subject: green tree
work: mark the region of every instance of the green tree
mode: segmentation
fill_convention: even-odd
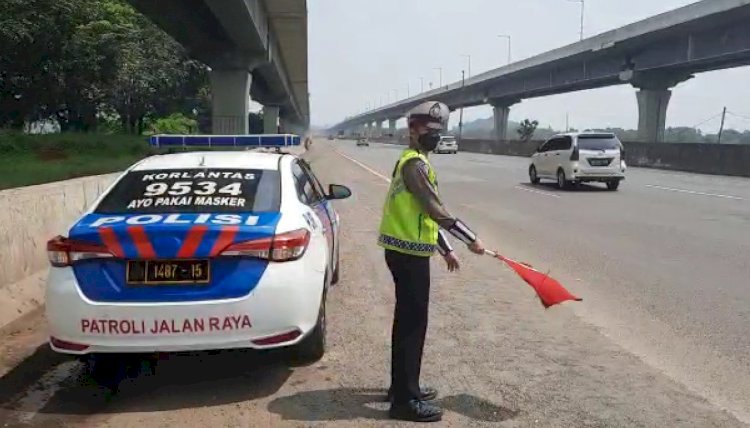
[[[526,142],[530,141],[534,134],[539,124],[537,120],[530,121],[529,119],[526,119],[520,123],[517,132],[519,134],[519,138],[523,141]]]
[[[198,132],[198,122],[194,119],[188,117],[181,113],[174,113],[167,117],[158,119],[153,122],[150,127],[150,133],[155,134],[192,134]]]
[[[111,124],[113,120],[120,120],[120,130],[138,133],[143,131],[148,121],[178,112],[193,116],[193,111],[206,115],[208,78],[205,66],[188,58],[183,48],[123,0],[4,0],[0,12],[0,126],[22,129],[24,122],[53,117],[60,123],[62,130],[94,130],[99,123]]]

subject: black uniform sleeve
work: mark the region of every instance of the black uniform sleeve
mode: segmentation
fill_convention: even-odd
[[[402,174],[405,185],[408,191],[414,195],[420,203],[424,211],[442,228],[467,245],[472,243],[477,239],[475,233],[465,224],[460,220],[450,214],[444,206],[437,193],[430,183],[428,176],[429,168],[425,162],[418,158],[414,158],[406,162],[402,168]]]
[[[449,253],[453,251],[453,249],[445,234],[444,230],[440,229],[438,233],[438,252],[444,256]]]

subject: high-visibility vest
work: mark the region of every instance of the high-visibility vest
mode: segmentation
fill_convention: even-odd
[[[378,243],[381,247],[406,254],[431,257],[437,248],[439,225],[425,213],[416,197],[407,190],[403,180],[402,169],[406,162],[415,158],[420,158],[428,167],[428,179],[433,188],[437,191],[437,179],[434,171],[426,156],[413,149],[407,149],[403,153],[395,168],[383,210]]]

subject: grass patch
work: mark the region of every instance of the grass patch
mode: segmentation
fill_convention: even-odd
[[[144,136],[70,133],[62,134],[34,135],[0,132],[0,189],[4,189],[50,182],[85,176],[109,173],[122,170],[143,158],[160,152],[150,147]]]

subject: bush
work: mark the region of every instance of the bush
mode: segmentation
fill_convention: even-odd
[[[152,134],[192,134],[198,132],[198,122],[195,120],[188,117],[181,113],[175,113],[167,117],[156,119],[151,125],[150,130]]]
[[[145,157],[163,152],[163,150],[149,147],[146,137],[121,134],[66,133],[38,135],[31,135],[14,132],[0,132],[0,189],[36,184],[95,174],[100,174],[119,171]]]

